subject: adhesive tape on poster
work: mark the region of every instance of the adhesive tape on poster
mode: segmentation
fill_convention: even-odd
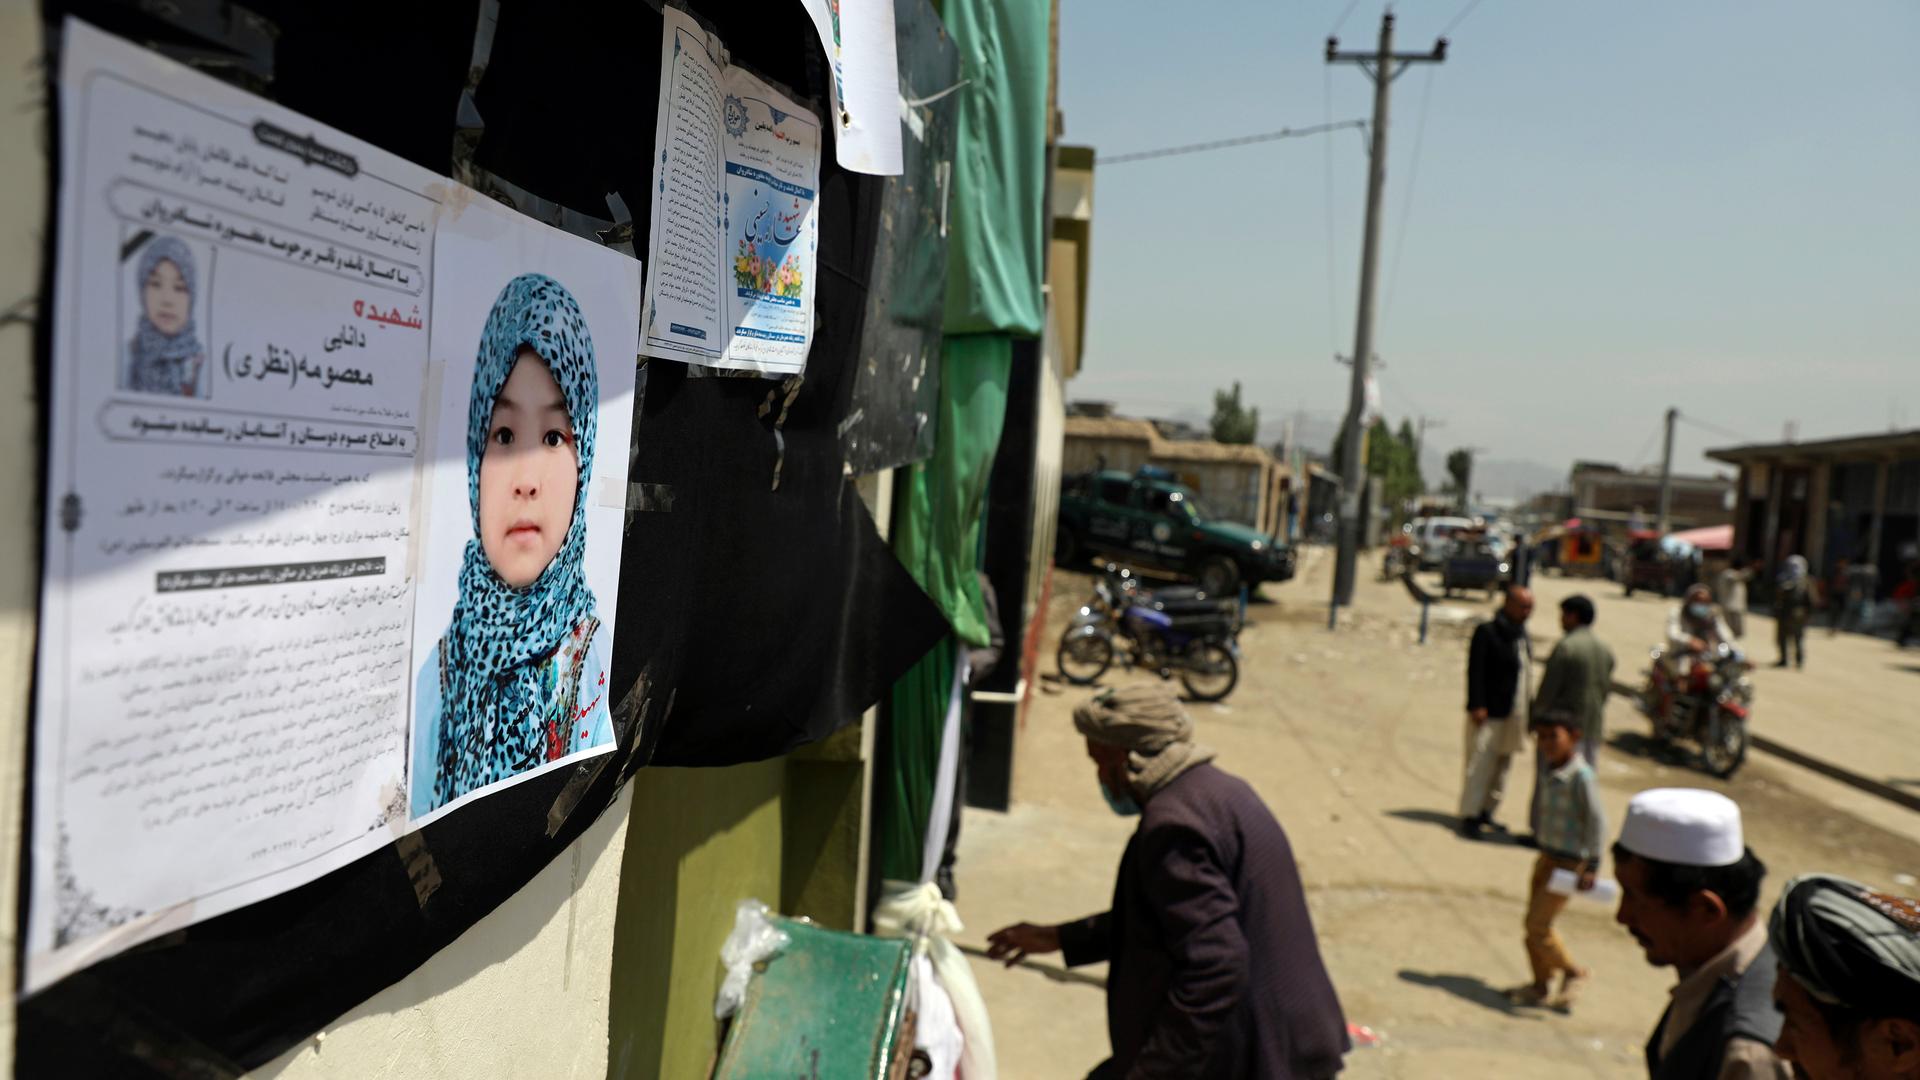
[[[623,511],[626,506],[626,485],[611,477],[601,477],[595,483],[595,503],[600,507]]]

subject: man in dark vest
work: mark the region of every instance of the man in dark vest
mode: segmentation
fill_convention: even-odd
[[[1723,795],[1696,789],[1654,789],[1632,798],[1614,853],[1621,898],[1617,919],[1641,945],[1650,964],[1675,967],[1680,977],[1669,1004],[1645,1049],[1651,1080],[1792,1080],[1791,1068],[1772,1051],[1783,1021],[1772,1000],[1777,960],[1768,945],[1766,925],[1755,910],[1766,868],[1744,844],[1739,806]]]
[[[1192,741],[1193,722],[1164,682],[1156,680],[1096,698],[1075,711],[1076,728],[1085,736],[1103,798],[1116,813],[1141,817],[1121,860],[1110,911],[1061,925],[1016,924],[991,934],[989,955],[1012,966],[1031,954],[1063,951],[1068,966],[1108,960],[1107,1011],[1112,1057],[1091,1075],[1100,1080],[1325,1080],[1338,1073],[1350,1044],[1343,1013],[1319,952],[1301,881],[1285,832],[1248,783],[1211,765],[1213,751]]]

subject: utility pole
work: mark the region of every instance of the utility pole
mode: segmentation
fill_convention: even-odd
[[[1679,414],[1677,409],[1670,407],[1665,414],[1664,438],[1656,523],[1656,531],[1663,536],[1669,531],[1670,519],[1673,446],[1675,427]]]
[[[1377,52],[1339,52],[1337,38],[1328,38],[1325,55],[1326,63],[1355,63],[1374,81],[1375,94],[1371,133],[1370,168],[1349,405],[1342,433],[1343,444],[1339,536],[1331,607],[1351,604],[1360,534],[1361,485],[1366,474],[1364,416],[1369,364],[1374,355],[1373,326],[1378,244],[1387,147],[1390,84],[1413,63],[1444,61],[1447,45],[1445,38],[1438,39],[1431,53],[1396,54],[1392,51],[1394,16],[1390,11],[1383,14]]]
[[[1487,447],[1475,446],[1456,448],[1467,455],[1467,469],[1462,479],[1461,504],[1460,511],[1462,516],[1472,516],[1472,481],[1475,462],[1479,453],[1486,451]]]
[[[1444,427],[1445,422],[1436,418],[1431,418],[1423,415],[1418,417],[1415,440],[1413,449],[1416,468],[1421,468],[1421,456],[1423,452],[1426,432],[1431,427],[1437,429]]]

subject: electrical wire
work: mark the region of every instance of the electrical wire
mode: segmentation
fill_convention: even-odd
[[[1327,292],[1330,344],[1330,353],[1337,355],[1339,351],[1335,212],[1334,193],[1334,169],[1332,139],[1324,142],[1325,154],[1325,168]],[[1332,65],[1322,65],[1325,73],[1323,104],[1327,122],[1331,123],[1331,101]]]
[[[1468,0],[1463,9],[1446,26],[1440,33],[1440,37],[1446,37],[1466,19],[1482,1],[1480,0]]]
[[[1751,436],[1707,422],[1683,412],[1677,415],[1677,419],[1691,426],[1709,433],[1746,442],[1759,442]]]
[[[1397,294],[1397,287],[1422,153],[1433,84],[1437,65],[1428,65],[1426,73],[1404,200],[1395,242],[1393,261],[1388,277],[1388,284],[1383,303],[1381,320],[1383,328],[1389,321],[1394,308],[1393,301]]]
[[[1648,438],[1634,458],[1631,468],[1635,471],[1639,470],[1645,463],[1653,445],[1660,437],[1662,433],[1663,423],[1657,421]]]
[[[1271,141],[1326,133],[1349,128],[1365,129],[1367,121],[1355,119],[1297,128],[1288,128],[1212,141],[1109,156],[1096,156],[1096,166],[1104,167],[1133,162],[1237,147]]]
[[[1336,37],[1359,3],[1359,0],[1350,0],[1335,23],[1326,36],[1330,38]]]

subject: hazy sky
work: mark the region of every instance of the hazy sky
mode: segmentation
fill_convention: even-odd
[[[1796,0],[1608,4],[1483,0],[1452,33],[1447,62],[1413,67],[1394,86],[1377,342],[1389,418],[1420,412],[1445,421],[1428,446],[1482,445],[1489,457],[1530,459],[1563,472],[1573,458],[1654,463],[1660,414],[1669,405],[1716,427],[1772,442],[1795,420],[1801,439],[1920,426],[1920,63],[1920,5],[1907,0],[1822,5]],[[1128,412],[1207,413],[1214,388],[1238,379],[1269,421],[1299,409],[1334,419],[1345,409],[1347,372],[1330,355],[1351,352],[1367,158],[1359,135],[1348,132],[1097,169],[1087,357],[1069,397],[1116,399]],[[1060,96],[1068,142],[1118,154],[1371,114],[1371,84],[1356,67],[1323,63],[1324,42],[1346,0],[1062,0]],[[1397,7],[1396,49],[1425,51],[1467,0],[1409,0]],[[1682,425],[1675,467],[1708,471],[1704,448],[1743,441]],[[1339,31],[1343,50],[1372,46],[1382,6],[1362,0]],[[1333,278],[1328,275],[1328,153],[1332,157]]]

